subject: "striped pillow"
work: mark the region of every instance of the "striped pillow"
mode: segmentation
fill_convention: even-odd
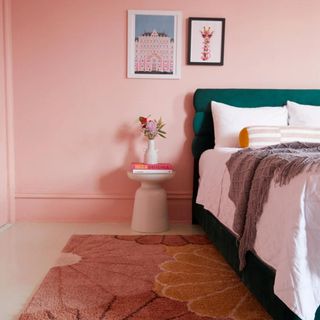
[[[276,144],[280,143],[281,139],[280,127],[276,126],[249,126],[251,127],[246,127],[241,130],[239,135],[239,139],[240,147],[244,148],[247,147],[261,147],[269,145]]]
[[[301,127],[289,126],[281,129],[281,142],[291,142],[296,141],[305,142],[316,143],[320,143],[320,128],[313,127]]]
[[[254,148],[256,147],[260,147],[287,142],[293,142],[295,141],[320,143],[320,128],[295,127],[291,126],[277,127],[279,126],[251,126],[242,129],[239,135],[239,143],[241,148],[250,147]]]

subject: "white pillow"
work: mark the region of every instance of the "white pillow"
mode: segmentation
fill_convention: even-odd
[[[212,101],[211,106],[214,126],[215,140],[215,146],[224,147],[239,147],[239,139],[238,141],[239,132],[245,127],[258,125],[271,126],[287,126],[288,116],[288,112],[286,107],[268,107],[246,108],[235,107],[218,102]]]
[[[291,101],[287,101],[287,105],[289,117],[289,126],[295,126],[320,127],[320,106],[305,105],[296,103]]]

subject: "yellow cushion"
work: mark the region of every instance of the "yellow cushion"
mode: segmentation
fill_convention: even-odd
[[[239,143],[240,147],[244,148],[249,147],[262,147],[281,143],[298,141],[305,142],[320,143],[320,128],[301,127],[291,126],[250,126],[242,129],[239,134]]]
[[[241,148],[245,148],[249,146],[249,135],[248,130],[247,128],[243,128],[240,132],[239,137],[239,143]]]

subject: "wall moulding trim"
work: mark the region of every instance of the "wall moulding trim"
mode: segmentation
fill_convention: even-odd
[[[133,200],[135,195],[115,194],[78,194],[56,193],[16,193],[15,198],[18,199],[79,199],[83,200],[94,199],[99,200],[97,199],[116,200]],[[192,200],[192,192],[167,192],[168,200]]]

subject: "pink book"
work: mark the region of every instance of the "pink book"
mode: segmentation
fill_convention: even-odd
[[[148,164],[137,162],[132,162],[131,165],[131,169],[142,169],[146,170],[153,169],[162,170],[160,169],[169,170],[173,170],[173,165],[169,163],[162,163],[152,164]]]

